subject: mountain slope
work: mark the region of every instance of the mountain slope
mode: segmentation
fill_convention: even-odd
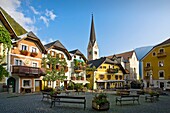
[[[6,18],[16,33],[18,37],[19,36],[26,33],[27,31],[20,25],[9,15],[8,14],[7,12],[0,7],[0,9],[3,13]]]

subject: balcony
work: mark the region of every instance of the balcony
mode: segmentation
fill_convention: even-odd
[[[44,69],[35,67],[21,66],[12,66],[12,74],[16,74],[20,76],[24,76],[37,77],[44,76],[45,74],[45,73]]]
[[[85,67],[83,66],[74,66],[74,71],[75,73],[79,73],[85,70]]]
[[[159,52],[161,53],[157,53],[157,56],[158,58],[165,57],[168,55],[164,52]]]
[[[153,69],[153,67],[151,66],[146,66],[148,67],[144,67],[145,72],[146,71],[149,71]]]
[[[110,73],[118,73],[118,69],[109,68],[108,70],[107,68],[107,72]]]

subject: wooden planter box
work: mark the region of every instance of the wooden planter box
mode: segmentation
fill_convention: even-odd
[[[71,80],[75,80],[75,77],[71,77]]]
[[[26,50],[22,50],[19,52],[23,55],[27,56],[28,55],[28,51]]]
[[[32,52],[30,55],[33,57],[37,56],[39,54],[35,52]]]
[[[110,103],[108,102],[104,104],[100,105],[97,105],[95,101],[92,101],[92,108],[96,110],[101,111],[109,110],[110,107]]]

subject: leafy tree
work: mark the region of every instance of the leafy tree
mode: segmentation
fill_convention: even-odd
[[[4,68],[2,64],[4,63],[5,55],[6,51],[7,53],[8,54],[12,44],[11,42],[11,38],[9,33],[4,27],[0,25],[0,46],[2,43],[3,47],[2,50],[3,48],[3,52],[1,56],[0,54],[0,82],[4,77],[8,77],[9,75],[8,71]]]
[[[54,89],[54,81],[58,80],[60,81],[64,81],[64,79],[68,77],[65,76],[65,70],[64,70],[67,65],[66,60],[64,59],[60,59],[59,56],[53,57],[49,54],[47,54],[47,56],[42,59],[42,68],[43,66],[46,70],[46,75],[43,80],[47,81],[51,81],[53,82],[53,86],[52,86]],[[59,66],[59,69],[56,69],[56,66]],[[47,65],[51,66],[49,67],[51,68],[47,68]]]

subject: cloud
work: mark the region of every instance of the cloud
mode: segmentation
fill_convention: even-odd
[[[50,43],[55,41],[55,40],[51,38],[46,38],[49,40],[43,40],[41,41],[43,45]]]
[[[44,20],[42,21],[46,24],[47,28],[49,24],[49,19],[48,19],[44,16],[40,16],[40,20]]]
[[[45,15],[48,17],[50,17],[51,20],[53,20],[57,17],[56,16],[53,12],[53,10],[49,11],[47,8],[46,11]]]
[[[21,6],[21,1],[19,0],[8,0],[8,2],[5,0],[0,0],[0,7],[2,7],[11,17],[15,19],[15,21],[16,21],[23,27],[28,31],[29,31],[33,30],[31,31],[36,32],[38,28],[37,29],[34,25],[34,19],[30,18],[31,17],[26,17],[22,11],[23,10],[18,10]]]
[[[39,15],[40,13],[32,6],[30,6],[30,8],[33,12],[34,14]]]

